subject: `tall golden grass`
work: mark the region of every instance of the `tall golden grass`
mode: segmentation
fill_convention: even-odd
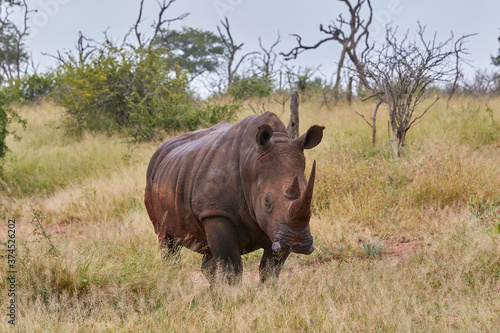
[[[371,147],[371,130],[354,111],[368,115],[373,105],[366,103],[323,105],[318,95],[303,99],[300,110],[302,132],[313,124],[326,125],[324,141],[316,149],[306,152],[308,161],[317,160],[318,168],[311,227],[317,249],[311,256],[291,255],[278,282],[261,285],[257,273],[261,250],[244,256],[244,282],[237,286],[220,285],[210,288],[200,272],[201,256],[183,248],[179,262],[161,260],[153,229],[142,203],[146,167],[159,142],[130,146],[121,137],[87,133],[80,137],[69,136],[62,124],[62,110],[47,102],[20,108],[19,113],[29,120],[21,141],[9,140],[10,153],[4,164],[4,179],[0,196],[2,241],[6,240],[7,220],[16,218],[17,270],[17,313],[16,330],[23,332],[98,332],[107,331],[230,332],[433,331],[497,331],[500,322],[500,98],[485,100],[458,97],[447,107],[445,101],[439,103],[409,132],[403,158],[391,159],[387,134],[387,120],[382,112],[378,121],[378,145]],[[271,101],[267,106],[286,122],[289,115]],[[2,267],[2,310],[8,302],[7,285]],[[0,322],[0,331],[11,329],[5,316]],[[239,114],[241,118],[253,112],[246,109]]]

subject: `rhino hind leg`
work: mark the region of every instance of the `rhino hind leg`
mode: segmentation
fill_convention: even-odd
[[[274,251],[270,248],[265,248],[260,264],[259,268],[260,280],[261,282],[265,282],[270,279],[278,279],[282,267],[289,255],[289,252],[278,252]]]
[[[148,215],[154,227],[155,232],[158,236],[159,247],[160,247],[162,258],[167,259],[174,259],[174,262],[177,262],[179,258],[181,246],[180,243],[167,233],[164,228],[165,224],[165,220],[167,216],[168,211],[166,211],[161,221],[157,216],[152,205],[151,186],[148,182],[145,193],[144,201]]]
[[[220,277],[230,284],[235,284],[241,282],[243,270],[241,255],[241,250],[239,245],[237,232],[231,222],[224,218],[211,218],[203,221],[208,244],[209,252],[204,255],[202,263],[202,272],[211,285],[219,281]]]

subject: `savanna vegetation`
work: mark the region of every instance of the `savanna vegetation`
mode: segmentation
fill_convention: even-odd
[[[16,218],[18,316],[17,327],[20,331],[83,332],[118,331],[333,331],[470,330],[493,331],[500,325],[500,156],[500,99],[456,98],[446,110],[446,101],[440,101],[410,135],[403,158],[390,158],[387,133],[379,133],[379,146],[372,148],[370,130],[354,112],[370,112],[371,105],[355,101],[351,106],[342,103],[329,107],[322,105],[320,96],[302,96],[301,127],[317,123],[326,125],[325,139],[318,148],[307,153],[308,162],[317,159],[318,169],[311,225],[317,250],[311,256],[291,255],[278,282],[261,285],[258,281],[259,251],[244,257],[245,272],[242,285],[210,288],[200,272],[201,256],[183,248],[179,262],[162,261],[153,229],[142,203],[146,168],[150,157],[160,142],[176,134],[172,133],[159,140],[129,145],[121,137],[86,131],[81,137],[69,136],[61,123],[64,110],[50,102],[21,107],[16,111],[29,122],[21,141],[7,140],[11,151],[5,160],[1,199],[2,220]],[[269,108],[286,121],[288,116],[279,103],[271,103]],[[250,109],[242,109],[237,118],[253,113]],[[3,278],[1,288],[5,299],[6,282]],[[1,320],[2,331],[8,329],[6,320]],[[4,222],[1,235],[6,235]]]
[[[337,75],[329,82],[311,68],[303,68],[281,61],[277,51],[280,37],[271,45],[259,44],[261,50],[245,53],[237,36],[233,36],[228,19],[221,21],[216,33],[185,27],[173,31],[168,24],[182,20],[187,14],[169,20],[162,16],[176,0],[158,2],[161,14],[152,34],[141,31],[142,0],[138,21],[121,44],[106,36],[102,42],[80,34],[74,50],[53,54],[59,64],[45,73],[31,72],[23,40],[29,32],[29,12],[26,1],[7,1],[0,15],[0,144],[0,224],[2,266],[0,284],[2,309],[6,309],[11,281],[6,279],[9,250],[6,246],[8,221],[15,220],[16,250],[16,326],[9,325],[7,315],[0,322],[0,331],[43,332],[161,331],[176,332],[236,332],[427,331],[496,331],[500,325],[500,103],[498,73],[477,72],[471,79],[461,75],[462,40],[427,40],[422,27],[416,32],[423,44],[397,42],[395,30],[387,29],[386,43],[365,52],[357,44],[369,44],[367,31],[372,15],[370,0],[340,1],[349,8],[350,23],[340,17],[320,30],[328,36],[313,48],[297,37],[298,46],[285,55],[293,58],[328,41],[342,44]],[[310,256],[291,254],[278,280],[263,284],[257,280],[261,250],[244,256],[244,282],[236,286],[221,284],[210,287],[200,271],[201,255],[182,248],[180,258],[162,259],[157,240],[143,203],[146,169],[151,156],[161,142],[184,132],[266,111],[275,112],[287,125],[290,92],[300,93],[300,127],[303,131],[313,124],[326,125],[325,136],[319,147],[305,153],[309,171],[313,160],[318,161],[311,227],[316,249]],[[25,12],[24,27],[15,27],[8,17],[17,7]],[[209,97],[200,97],[192,84],[203,81]],[[428,67],[435,55],[444,67]],[[494,65],[500,65],[499,55],[491,58]]]

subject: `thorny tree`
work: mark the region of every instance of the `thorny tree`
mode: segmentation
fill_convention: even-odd
[[[387,105],[390,121],[390,128],[392,133],[391,152],[400,157],[404,146],[407,132],[438,100],[438,95],[431,103],[421,104],[430,97],[430,90],[434,84],[441,82],[456,82],[456,78],[460,76],[460,60],[466,52],[463,41],[471,35],[463,36],[455,40],[453,34],[445,42],[438,42],[435,34],[432,39],[426,40],[424,34],[426,29],[419,24],[418,34],[415,40],[410,40],[407,32],[400,41],[397,37],[397,29],[386,28],[386,41],[378,48],[372,48],[362,63],[361,67],[356,67],[356,71],[361,69],[366,85],[374,94],[369,98],[378,98],[378,102],[374,112],[373,123],[366,122],[373,128],[375,138],[376,131],[375,122],[377,109],[382,104]]]

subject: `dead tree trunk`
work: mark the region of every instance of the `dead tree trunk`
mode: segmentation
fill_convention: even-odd
[[[289,136],[293,140],[299,137],[299,110],[298,112],[299,106],[299,96],[297,91],[294,91],[291,96],[290,107],[290,121],[287,128]]]
[[[348,105],[352,105],[352,98],[353,94],[352,89],[352,85],[354,77],[352,76],[350,76],[349,78],[348,87],[347,85],[346,99],[348,103]]]

